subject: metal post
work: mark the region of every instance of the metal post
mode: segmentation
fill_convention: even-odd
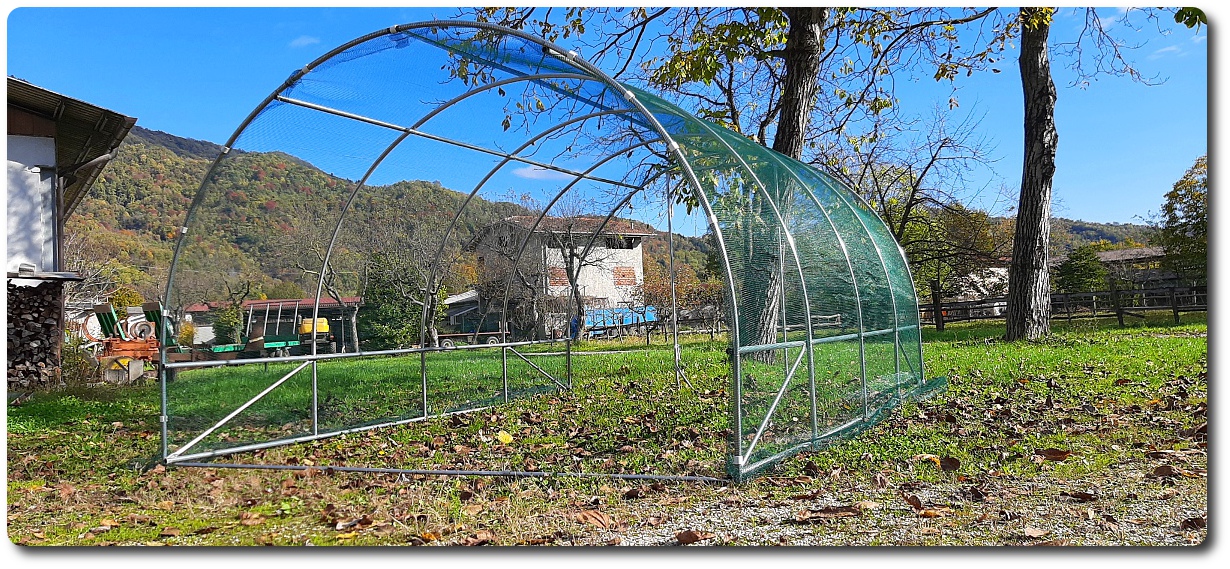
[[[1173,313],[1174,322],[1177,326],[1180,323],[1179,307],[1176,300],[1175,289],[1172,285],[1168,290],[1169,301],[1171,305]]]
[[[786,303],[786,295],[787,289],[785,284],[786,280],[784,259],[785,251],[784,245],[782,241],[781,231],[785,231],[784,224],[778,234],[778,253],[779,261],[780,309],[782,332],[782,342],[788,342],[787,312]],[[787,348],[783,350],[784,379],[790,376],[789,349]],[[806,316],[810,320],[810,313]]]
[[[573,388],[572,373],[572,352],[571,348],[572,342],[572,338],[570,337],[565,341],[566,351],[566,379],[569,390]]]
[[[507,358],[507,346],[501,347],[502,369],[503,396],[505,404],[509,402],[509,388],[508,381]]]
[[[681,387],[681,380],[688,383],[689,388],[693,386],[683,373],[681,367],[681,353],[679,341],[677,312],[678,312],[676,287],[677,281],[674,252],[673,213],[673,200],[670,193],[669,184],[665,184],[667,206],[668,228],[668,256],[671,297],[671,312],[673,343],[673,355],[676,384],[677,389]]]
[[[422,389],[422,394],[423,416],[427,417],[429,413],[428,406],[427,383],[427,375],[425,358],[426,352],[420,352],[421,385]]]
[[[174,374],[175,370],[166,368],[165,354],[162,359],[160,388],[161,404],[160,424],[162,457],[165,459],[168,453],[168,426],[169,418],[167,388],[168,376]]]
[[[313,360],[312,363],[312,429],[313,435],[319,435],[318,385],[317,361]]]
[[[247,320],[245,331],[245,336],[250,339],[251,337],[251,332],[252,324],[254,317],[254,306],[249,306],[249,316]],[[240,340],[243,341],[242,337]]]
[[[277,313],[277,322],[275,325],[275,335],[280,335],[280,325],[282,318],[282,304],[283,303],[279,302]]]

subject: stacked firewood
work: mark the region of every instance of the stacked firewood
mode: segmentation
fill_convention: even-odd
[[[63,284],[59,282],[45,282],[37,286],[17,286],[10,280],[7,287],[8,298],[7,353],[8,375],[8,388],[10,392],[16,389],[33,389],[55,387],[61,383],[60,362],[60,350],[63,336],[62,311]]]

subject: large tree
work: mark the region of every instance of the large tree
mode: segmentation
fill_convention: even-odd
[[[1054,116],[1057,93],[1052,79],[1047,44],[1054,8],[1022,8],[1019,15],[1021,28],[1021,50],[1019,66],[1024,96],[1024,161],[1009,276],[1006,340],[1037,339],[1050,333],[1050,289],[1048,261],[1052,188],[1058,139]]]
[[[1207,282],[1208,252],[1208,168],[1207,155],[1199,157],[1194,164],[1166,195],[1166,201],[1163,206],[1161,224],[1152,241],[1166,250],[1164,264],[1183,279],[1200,284]]]
[[[935,66],[937,79],[988,63],[996,49],[977,38],[962,51],[955,26],[991,15],[995,10],[920,8],[887,9],[794,7],[786,8],[691,7],[674,9],[595,9],[489,8],[462,11],[466,15],[539,34],[549,40],[568,39],[600,66],[610,57],[623,65],[606,65],[619,80],[627,74],[659,89],[680,95],[685,106],[702,117],[717,122],[783,154],[796,159],[812,159],[825,148],[841,144],[854,124],[895,109],[892,72],[898,66],[928,62]],[[748,258],[767,258],[763,301],[747,307],[756,343],[774,342],[781,305],[781,263],[771,261],[782,253],[775,244],[769,251],[748,251]],[[768,227],[780,227],[773,210],[788,212],[790,195],[764,195],[756,189],[748,213],[766,221]],[[731,192],[746,191],[752,182],[734,171],[727,179],[742,180]],[[776,243],[771,234],[763,243]]]

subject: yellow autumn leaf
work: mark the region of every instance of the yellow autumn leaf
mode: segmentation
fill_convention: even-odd
[[[335,537],[340,540],[346,540],[355,538],[358,534],[358,532],[350,532],[346,533],[337,534]]]
[[[496,437],[499,442],[506,445],[512,443],[513,439],[512,435],[505,431],[502,430],[498,432]]]

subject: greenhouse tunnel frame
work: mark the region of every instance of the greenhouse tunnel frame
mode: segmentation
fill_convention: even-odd
[[[503,402],[509,402],[507,361],[509,351],[550,379],[556,389],[573,389],[574,338],[514,341],[507,336],[509,287],[505,285],[498,343],[445,348],[429,345],[428,325],[446,246],[472,201],[499,170],[514,163],[557,172],[572,178],[537,215],[512,264],[516,267],[529,246],[530,236],[574,185],[585,180],[628,190],[590,235],[580,260],[586,259],[599,236],[621,209],[664,175],[672,322],[663,323],[672,336],[675,384],[691,383],[683,370],[677,315],[674,209],[677,204],[698,205],[716,242],[725,299],[724,315],[729,332],[730,418],[725,470],[727,477],[610,473],[462,470],[418,470],[333,466],[338,471],[509,476],[607,476],[616,478],[709,481],[742,481],[802,450],[818,449],[867,429],[907,398],[924,395],[944,386],[944,378],[925,380],[917,295],[906,254],[864,198],[815,168],[775,152],[645,92],[620,83],[573,52],[528,33],[486,23],[440,20],[391,26],[349,41],[292,73],[242,121],[211,164],[180,228],[163,297],[174,300],[175,281],[194,216],[205,203],[212,177],[249,126],[275,102],[332,115],[399,133],[354,183],[337,218],[320,267],[311,314],[313,323],[319,318],[330,261],[355,200],[387,157],[411,136],[501,159],[464,198],[441,238],[426,281],[418,347],[343,353],[319,353],[315,341],[306,355],[207,361],[170,361],[171,329],[160,326],[161,460],[168,465],[248,468],[303,469],[293,465],[231,464],[208,462],[218,457],[445,416],[453,412],[432,413],[429,404],[427,353],[500,348],[503,365]],[[539,68],[537,73],[526,73],[418,34],[415,39],[459,57],[511,73],[512,77],[470,86],[465,92],[439,104],[408,127],[284,95],[314,70],[350,49],[389,35],[468,30],[477,36],[487,33],[495,46],[511,37],[541,47],[544,59],[573,68],[572,73]],[[777,283],[780,289],[781,342],[745,344],[736,276],[722,224],[688,155],[688,137],[702,137],[741,170],[749,192],[766,204],[778,251]],[[503,151],[419,130],[432,119],[477,94],[527,81],[557,92],[562,99],[584,97],[552,86],[551,78],[593,83],[619,96],[625,106],[616,107],[591,99],[592,112],[576,114],[532,135],[513,151]],[[375,356],[419,356],[422,388],[422,415],[336,429],[321,428],[317,371],[318,362]],[[196,437],[174,449],[170,447],[168,385],[180,371],[277,363],[298,365]],[[856,333],[817,337],[808,268],[782,207],[793,198],[811,202],[834,237],[846,265],[834,268],[850,280],[858,329]],[[192,453],[195,446],[291,378],[311,367],[311,433]],[[564,128],[606,118],[621,119],[645,129],[652,137],[637,133],[638,141],[605,153],[586,155],[594,161],[584,169],[569,168],[519,155]],[[822,428],[818,422],[816,347],[824,343],[857,341],[862,411],[843,424]],[[750,441],[745,441],[743,401],[743,357],[781,349],[784,380]],[[804,360],[810,406],[810,436],[764,457],[753,455]],[[859,231],[878,261],[893,313],[891,327],[871,330],[865,327],[860,282],[846,239],[851,231]],[[892,333],[894,394],[873,411],[869,403],[866,339]],[[645,149],[669,165],[646,174],[639,185],[593,175],[601,165],[635,149]],[[554,377],[517,351],[517,347],[561,342],[566,363],[563,377]],[[796,279],[805,315],[802,340],[791,340],[786,308],[789,279]],[[785,173],[797,196],[787,195],[780,182],[771,190],[752,163]],[[694,129],[688,133],[671,133],[657,116],[664,113]],[[849,209],[846,216],[859,222],[841,229],[831,216],[833,207]],[[917,353],[907,353],[905,340],[917,346]],[[800,350],[792,365],[790,349]],[[894,281],[889,265],[901,273]],[[458,413],[491,408],[481,405]],[[903,386],[903,373],[912,380]],[[899,298],[913,303],[899,306]]]

